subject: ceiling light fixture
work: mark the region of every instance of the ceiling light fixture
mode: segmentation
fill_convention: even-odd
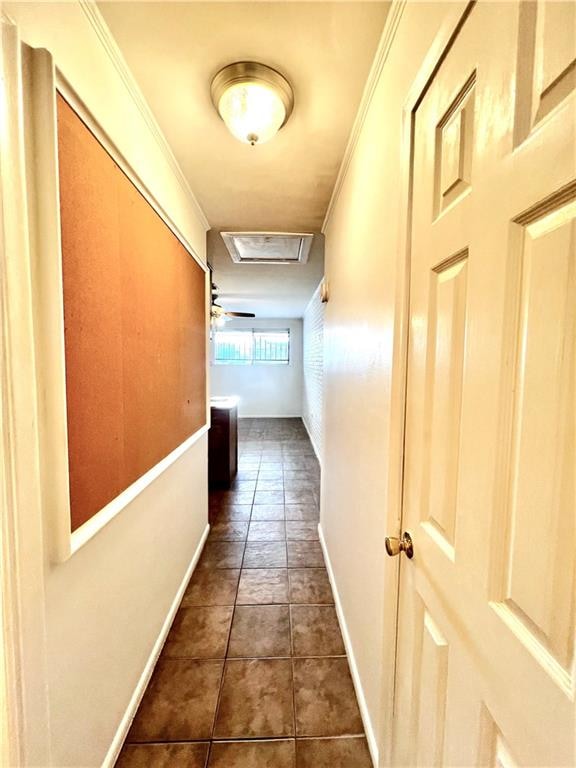
[[[212,100],[219,114],[232,134],[241,141],[252,145],[261,144],[271,139],[286,122],[291,114],[294,103],[293,90],[286,78],[275,70],[263,64],[255,62],[236,62],[225,67],[216,74],[211,85]]]

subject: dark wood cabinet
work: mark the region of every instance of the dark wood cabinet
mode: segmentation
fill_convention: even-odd
[[[228,489],[237,473],[238,458],[237,419],[237,402],[235,398],[222,398],[217,400],[211,400],[211,427],[209,431],[209,454],[208,458],[209,472],[209,489]]]

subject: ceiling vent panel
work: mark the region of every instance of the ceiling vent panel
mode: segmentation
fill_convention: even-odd
[[[221,234],[232,259],[235,263],[250,264],[303,264],[307,262],[314,234],[304,233],[243,232],[222,232]]]

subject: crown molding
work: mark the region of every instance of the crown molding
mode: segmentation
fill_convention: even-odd
[[[154,116],[120,49],[94,0],[78,0],[81,8],[97,35],[105,51],[116,70],[133,102],[136,106],[155,141],[181,187],[190,200],[197,215],[206,230],[210,229],[210,225],[205,214],[191,188],[172,150]]]
[[[324,233],[335,205],[339,197],[355,150],[383,69],[388,57],[396,32],[406,4],[408,0],[392,0],[391,6],[365,87],[353,125],[323,222],[321,232]]]

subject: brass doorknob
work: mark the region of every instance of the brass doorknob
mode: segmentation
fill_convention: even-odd
[[[412,559],[414,552],[412,540],[410,535],[408,532],[404,532],[402,538],[400,539],[393,537],[386,537],[385,543],[387,554],[392,557],[399,555],[403,551],[409,559]]]

